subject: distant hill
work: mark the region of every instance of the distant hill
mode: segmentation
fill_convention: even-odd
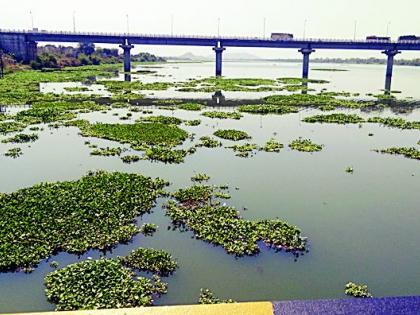
[[[203,61],[209,61],[214,60],[214,56],[213,55],[209,55],[205,56],[196,55],[190,52],[188,52],[178,56],[165,57],[166,59],[179,60]],[[232,61],[237,60],[262,60],[261,58],[255,55],[247,53],[243,53],[225,52],[223,56],[224,60],[228,60]]]

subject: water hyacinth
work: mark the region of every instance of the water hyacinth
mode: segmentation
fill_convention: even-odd
[[[210,290],[206,288],[206,289],[201,288],[200,293],[198,304],[214,304],[231,303],[235,303],[237,302],[231,299],[222,300],[215,296],[215,294]]]
[[[220,192],[215,192],[215,188],[210,186],[195,185],[188,188],[179,190],[171,195],[176,200],[170,200],[166,207],[166,213],[171,219],[174,226],[179,228],[193,231],[197,239],[201,239],[210,243],[221,246],[229,253],[238,256],[259,254],[260,249],[257,242],[261,240],[268,246],[279,250],[283,249],[295,253],[305,250],[306,239],[301,236],[298,228],[278,219],[270,220],[251,221],[242,219],[235,208],[226,206],[218,206],[219,202],[212,199],[217,195],[221,196]]]
[[[353,114],[333,113],[334,114],[324,115],[317,115],[304,118],[302,121],[309,123],[327,123],[348,124],[352,124],[361,123],[365,121],[364,119],[357,115]]]
[[[249,139],[251,138],[246,132],[238,130],[231,129],[227,129],[225,130],[218,130],[214,132],[214,135],[220,138],[235,141],[237,141],[245,139]]]
[[[123,149],[119,147],[115,148],[111,148],[107,147],[105,148],[101,148],[93,150],[90,154],[92,155],[101,156],[118,156],[122,153]]]
[[[372,296],[368,289],[367,285],[363,284],[356,284],[352,282],[350,282],[346,284],[345,289],[345,293],[346,295],[350,295],[355,297],[364,298],[371,298]]]
[[[6,152],[4,154],[5,156],[15,158],[17,158],[24,154],[23,153],[21,148],[12,148],[10,149]]]
[[[158,227],[156,224],[148,223],[146,223],[142,225],[140,229],[141,233],[146,236],[151,236],[157,231]]]
[[[184,124],[187,126],[199,126],[201,124],[201,120],[197,119],[195,120],[184,120]]]
[[[299,138],[300,139],[293,140],[289,145],[289,147],[293,150],[297,150],[303,152],[317,152],[322,150],[323,145],[321,145],[314,143],[310,140],[309,139],[305,139]]]
[[[280,152],[280,151],[284,146],[284,145],[280,143],[273,138],[271,138],[271,139],[267,141],[265,145],[260,149],[266,152]]]
[[[420,160],[420,150],[414,147],[393,147],[389,148],[380,150],[374,150],[377,152],[385,154],[402,155],[407,158]]]
[[[369,118],[367,121],[371,123],[379,123],[389,127],[397,128],[402,129],[420,129],[420,121],[407,121],[401,118],[393,118],[389,117],[385,118],[379,117],[372,117],[374,118]]]
[[[213,148],[222,146],[222,144],[219,140],[206,136],[204,136],[199,139],[202,142],[196,145],[198,147],[202,147]]]
[[[243,116],[239,113],[235,112],[217,111],[206,111],[208,112],[204,112],[200,115],[210,118],[215,119],[233,119],[238,120],[242,118]]]
[[[0,270],[14,270],[24,267],[33,267],[41,260],[59,251],[64,251],[74,253],[82,253],[91,248],[103,250],[111,247],[121,242],[128,242],[133,235],[139,232],[139,228],[134,224],[134,218],[150,211],[156,199],[163,194],[162,189],[167,183],[159,179],[154,180],[137,174],[111,173],[101,171],[89,174],[76,181],[45,183],[22,189],[12,193],[0,195],[0,225],[2,229],[0,236]]]
[[[206,174],[202,173],[198,173],[191,177],[191,179],[192,181],[197,182],[208,181],[210,178],[210,176]]]
[[[243,105],[239,106],[238,110],[241,112],[244,112],[252,114],[276,114],[280,115],[292,113],[295,113],[299,111],[299,109],[295,107],[282,105],[266,104],[262,104],[264,105]]]
[[[2,140],[2,143],[24,143],[33,142],[37,140],[38,140],[39,136],[36,134],[16,134],[15,136]]]
[[[128,255],[122,258],[122,264],[130,268],[141,271],[149,271],[153,273],[157,274],[161,276],[168,276],[174,272],[178,267],[177,263],[170,254],[162,250],[151,249],[147,248],[138,248],[134,250]]]
[[[140,160],[140,157],[136,155],[127,155],[122,157],[121,158],[121,159],[123,162],[128,164],[136,162]]]
[[[159,123],[169,125],[179,125],[183,122],[181,119],[174,117],[159,115],[161,116],[154,116],[142,117],[137,121],[151,122],[155,123]]]
[[[97,260],[87,260],[77,263],[68,266],[50,273],[45,277],[46,295],[49,301],[56,304],[56,311],[64,311],[86,309],[102,309],[132,307],[149,306],[153,304],[153,296],[159,296],[167,292],[167,285],[161,282],[159,277],[153,277],[153,281],[147,278],[141,277],[136,277],[132,270],[123,266],[120,259],[101,259]]]
[[[203,109],[205,107],[201,104],[197,103],[184,103],[177,106],[180,109],[190,111],[199,111]]]
[[[166,163],[180,163],[184,162],[184,158],[188,155],[188,151],[180,149],[176,150],[161,146],[156,146],[146,149],[144,158],[154,161],[160,161]]]

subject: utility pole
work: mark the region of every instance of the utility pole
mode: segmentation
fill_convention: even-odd
[[[32,11],[30,11],[31,26],[32,31],[34,28],[34,20]]]
[[[387,24],[386,36],[388,37],[390,32],[391,21],[390,23],[390,20]]]
[[[129,24],[129,16],[130,15],[126,14],[126,21],[127,35],[130,33]]]
[[[266,19],[264,16],[263,23],[263,39],[267,38],[266,37]]]
[[[356,40],[357,26],[357,20],[355,20],[354,23],[354,32],[353,36],[354,42]]]
[[[75,15],[75,11],[73,11],[73,31],[75,34],[76,30],[76,24]]]
[[[171,36],[175,35],[174,34],[174,17],[172,13],[171,18]]]
[[[304,20],[303,35],[303,39],[307,38],[306,37],[306,31],[307,19]]]
[[[217,24],[218,22],[217,27],[217,36],[220,37],[220,18],[219,16],[218,20]]]

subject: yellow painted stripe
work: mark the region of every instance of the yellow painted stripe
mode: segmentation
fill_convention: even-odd
[[[140,308],[122,309],[97,310],[93,311],[75,311],[53,312],[29,313],[25,315],[225,315],[273,315],[273,310],[271,302],[250,302],[248,303],[236,303],[228,304],[206,305],[167,306],[145,307]]]

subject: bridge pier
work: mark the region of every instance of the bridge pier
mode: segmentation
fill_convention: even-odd
[[[24,60],[25,63],[29,63],[32,61],[36,60],[37,56],[37,42],[33,41],[26,41],[25,44],[26,52]]]
[[[387,50],[382,52],[383,53],[387,55],[387,63],[386,74],[385,87],[385,91],[388,91],[388,93],[391,89],[392,78],[393,70],[394,57],[401,52],[397,50]]]
[[[310,48],[303,48],[298,51],[303,54],[303,65],[302,78],[304,79],[308,79],[309,73],[309,58],[311,53],[315,52],[316,51]]]
[[[129,43],[128,40],[124,40],[126,41],[122,45],[118,46],[123,49],[124,59],[124,72],[129,73],[127,72],[131,72],[131,49],[135,47]]]
[[[216,77],[222,76],[222,55],[225,48],[220,45],[220,41],[217,46],[213,48],[216,54],[216,68],[215,73]]]

